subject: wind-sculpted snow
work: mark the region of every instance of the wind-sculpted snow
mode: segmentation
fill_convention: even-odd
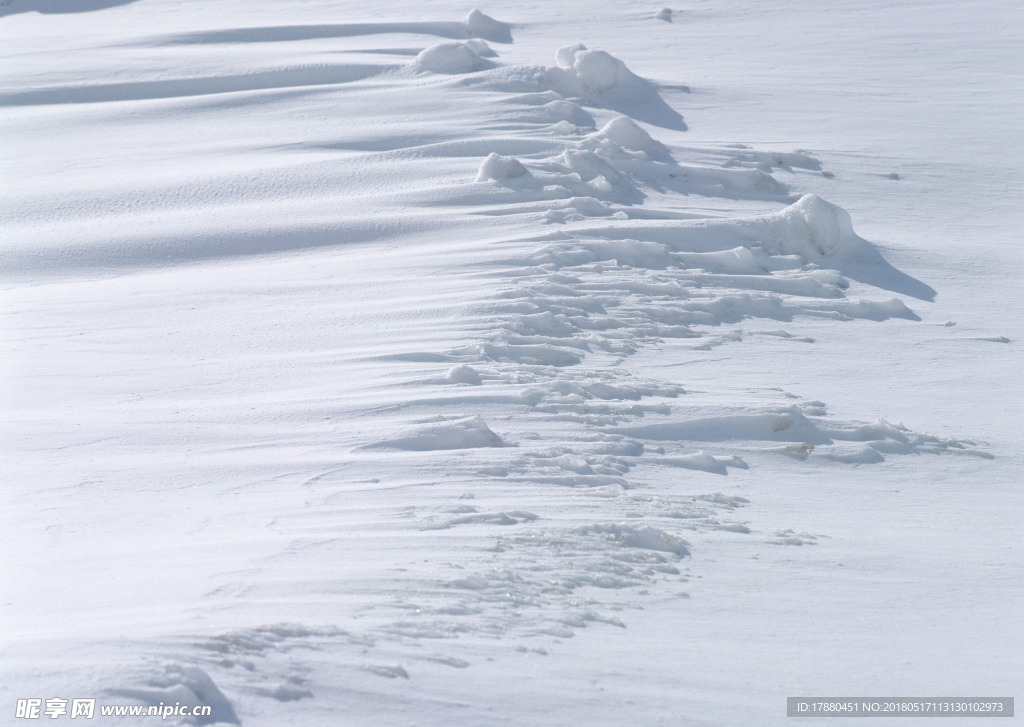
[[[510,444],[496,460],[466,463],[482,484],[494,479],[510,486],[581,490],[594,499],[637,501],[633,472],[654,468],[721,476],[753,469],[748,461],[769,457],[842,466],[871,465],[899,453],[982,453],[970,443],[916,433],[883,421],[871,424],[833,420],[822,402],[734,408],[721,400],[692,413],[683,385],[642,379],[630,373],[629,358],[643,350],[665,346],[695,354],[741,343],[749,334],[732,326],[762,320],[799,326],[802,319],[919,320],[910,307],[884,290],[860,288],[853,298],[847,271],[875,263],[874,280],[900,279],[857,233],[847,212],[811,193],[795,198],[770,174],[775,167],[820,172],[820,163],[805,154],[760,157],[744,149],[723,168],[684,165],[633,118],[617,115],[595,131],[580,105],[601,106],[607,92],[636,93],[639,108],[652,88],[609,54],[574,46],[557,51],[559,67],[541,75],[522,73],[509,101],[507,121],[474,175],[437,197],[440,206],[456,201],[463,212],[523,218],[559,228],[495,243],[505,257],[476,266],[479,274],[497,281],[492,300],[474,328],[479,342],[444,352],[448,372],[436,380],[442,386],[471,386],[482,391],[408,401],[410,412],[433,407],[460,417],[504,405],[503,439],[485,445]],[[652,587],[651,578],[671,578],[692,547],[679,537],[680,528],[751,535],[745,523],[719,520],[711,506],[668,495],[649,522],[561,524],[534,503],[527,511],[462,506],[426,525],[429,529],[504,528],[485,564],[461,563],[458,577],[438,583],[414,611],[427,616],[389,626],[405,636],[456,636],[480,629],[498,636],[513,628],[505,609],[516,609],[519,632],[566,635],[592,620],[626,624],[600,615],[601,596],[593,592],[587,613],[578,613],[560,599],[583,588],[614,589]],[[646,207],[650,198],[684,194],[790,202],[779,210],[754,216],[692,218]],[[481,446],[435,429],[374,445],[410,450]],[[546,124],[561,141],[561,150],[510,154],[521,135]],[[472,93],[504,93],[511,89],[504,69],[474,79]],[[807,345],[815,340],[775,329],[762,334]],[[764,542],[798,544],[817,539],[767,534]]]
[[[218,16],[219,22],[115,29],[92,51],[122,60],[88,74],[42,57],[34,79],[11,80],[0,93],[13,135],[40,159],[27,183],[12,187],[0,254],[12,310],[27,312],[10,327],[23,480],[41,477],[69,498],[52,506],[110,515],[74,522],[90,536],[88,576],[120,590],[122,562],[108,554],[111,536],[145,543],[132,566],[141,582],[164,569],[183,577],[135,588],[145,668],[127,667],[96,687],[142,703],[198,702],[214,706],[209,723],[245,724],[322,702],[325,684],[339,685],[359,716],[452,669],[473,675],[497,659],[543,657],[577,634],[629,627],[646,604],[685,608],[686,584],[707,574],[709,542],[752,562],[764,546],[827,546],[829,535],[799,521],[800,500],[778,515],[736,492],[766,472],[849,476],[942,454],[977,464],[992,456],[980,441],[919,431],[877,411],[886,399],[831,408],[802,377],[802,367],[827,368],[821,337],[892,336],[917,324],[936,291],[888,263],[845,210],[818,195],[830,175],[812,152],[761,150],[745,144],[686,145],[679,99],[594,43],[550,47],[548,56],[512,63],[514,26],[474,9],[461,20],[319,23]],[[649,8],[643,19],[662,30],[682,26],[682,11]],[[0,13],[55,12],[52,2],[12,0]],[[183,509],[164,533],[151,526],[170,500]],[[114,594],[85,607],[99,623]],[[739,368],[760,385],[730,381]]]
[[[467,213],[532,220],[538,235],[497,240],[498,257],[470,268],[496,284],[473,327],[477,342],[438,353],[447,370],[432,380],[437,387],[474,388],[474,392],[408,399],[398,407],[410,413],[435,411],[449,421],[374,443],[367,450],[420,452],[405,465],[429,470],[435,450],[500,447],[499,456],[446,465],[488,487],[488,480],[533,493],[529,509],[461,505],[426,518],[425,531],[500,531],[480,563],[460,562],[458,576],[420,585],[421,597],[403,619],[380,627],[408,638],[454,638],[476,632],[568,635],[591,621],[626,625],[622,618],[602,616],[600,591],[653,587],[654,580],[674,577],[692,547],[678,535],[683,530],[752,535],[748,524],[719,518],[717,501],[664,495],[649,517],[636,522],[563,523],[544,514],[545,490],[580,491],[595,501],[646,503],[633,474],[654,469],[718,476],[753,471],[762,457],[844,466],[871,465],[898,453],[978,453],[973,444],[914,432],[883,421],[872,424],[835,421],[820,401],[738,408],[719,400],[692,412],[685,386],[642,378],[630,373],[629,358],[648,349],[669,346],[693,356],[761,335],[808,345],[815,341],[776,328],[754,334],[735,327],[761,320],[799,327],[802,320],[919,320],[910,307],[884,290],[861,288],[853,298],[847,272],[874,262],[876,281],[897,275],[855,231],[847,212],[811,193],[795,197],[770,174],[775,167],[820,172],[820,163],[805,154],[765,156],[743,149],[720,168],[684,164],[634,118],[616,115],[596,130],[582,106],[601,107],[608,92],[635,93],[638,108],[652,88],[608,54],[575,46],[558,50],[558,68],[539,73],[498,68],[475,75],[469,93],[507,96],[505,124],[489,119],[491,150],[465,178],[423,201]],[[788,202],[779,210],[751,216],[700,217],[665,208],[674,196],[684,194]],[[550,148],[531,152],[522,142],[536,132],[554,135]],[[578,590],[594,588],[586,612],[568,605]],[[761,542],[802,543],[816,539],[761,533]],[[501,438],[484,424],[502,411]],[[456,70],[471,74],[477,67],[467,61]]]

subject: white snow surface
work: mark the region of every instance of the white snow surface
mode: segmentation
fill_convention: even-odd
[[[225,0],[6,0],[0,4],[3,208],[0,236],[3,584],[0,588],[0,708],[13,715],[17,699],[97,697],[99,704],[207,703],[211,717],[166,724],[319,725],[784,725],[787,696],[1024,696],[1021,396],[1024,62],[1019,9],[1010,2],[701,0],[685,6],[500,2],[478,8],[431,0],[413,6]],[[96,724],[149,724],[151,719],[96,716]]]

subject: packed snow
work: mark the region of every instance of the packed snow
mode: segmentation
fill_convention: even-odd
[[[431,0],[414,8],[224,0],[0,1],[4,199],[0,244],[3,316],[3,709],[23,700],[95,697],[99,705],[206,704],[210,715],[166,719],[167,724],[320,725],[786,724],[786,696],[1024,695],[1024,543],[1021,539],[1021,253],[1024,86],[1011,2],[699,2],[682,7],[498,3],[477,9]],[[96,715],[101,724],[147,724],[151,719]]]

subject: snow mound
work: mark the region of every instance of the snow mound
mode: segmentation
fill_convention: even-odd
[[[468,44],[459,42],[444,42],[427,47],[416,56],[413,62],[413,68],[418,71],[450,75],[468,73],[492,67],[491,63],[480,57]]]
[[[472,38],[482,38],[499,42],[511,42],[510,28],[508,24],[498,21],[474,8],[467,16],[464,22],[467,35]]]
[[[641,79],[631,72],[621,60],[604,51],[587,49],[582,43],[570,46],[564,46],[556,51],[556,62],[561,70],[568,72],[564,74],[576,82],[586,92],[592,94],[601,94],[613,88],[641,84]]]
[[[470,366],[466,365],[459,365],[449,370],[443,379],[447,383],[456,384],[481,385],[481,378],[479,372]]]
[[[664,149],[663,145],[652,138],[645,130],[640,127],[631,119],[625,116],[620,116],[610,120],[605,126],[590,136],[596,139],[606,139],[611,141],[623,148],[638,151],[659,151]]]
[[[807,194],[788,207],[770,216],[780,251],[784,254],[797,254],[805,256],[828,256],[836,254],[859,239],[853,229],[851,218],[845,210],[824,200],[813,194]]]
[[[502,156],[496,153],[491,153],[481,164],[476,178],[476,182],[485,182],[489,180],[498,180],[522,177],[528,174],[528,170],[514,157]]]
[[[671,162],[672,158],[667,148],[653,138],[630,118],[626,116],[619,116],[612,119],[599,130],[588,135],[578,143],[580,148],[592,150],[608,158],[627,158]]]
[[[662,20],[668,22],[672,22],[673,12],[671,9],[666,7],[661,9],[654,17],[657,19]]]
[[[481,417],[475,416],[445,422],[423,427],[404,437],[379,442],[371,446],[375,448],[397,449],[409,451],[428,451],[462,449],[504,446],[504,441],[492,431]]]
[[[566,45],[558,48],[556,52],[556,63],[559,68],[566,69],[571,69],[575,61],[576,54],[587,49],[585,45],[581,43]]]
[[[585,104],[614,110],[620,113],[657,126],[683,131],[687,128],[683,118],[661,98],[655,86],[632,72],[622,60],[604,51],[589,49],[583,44],[561,46],[556,52],[556,67],[546,68],[546,76],[552,90],[567,98],[580,98]]]

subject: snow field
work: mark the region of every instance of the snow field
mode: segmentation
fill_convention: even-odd
[[[906,477],[933,480],[952,472],[980,481],[1004,465],[971,428],[938,421],[941,432],[900,424],[881,393],[859,406],[864,379],[844,382],[821,363],[838,352],[844,366],[865,371],[925,321],[937,291],[891,263],[845,210],[814,193],[834,176],[812,152],[763,150],[739,143],[678,144],[687,129],[676,94],[594,43],[548,43],[545,56],[516,46],[531,30],[474,10],[460,20],[332,22],[233,5],[195,18],[153,0],[71,18],[85,33],[59,39],[89,73],[71,71],[23,41],[11,52],[24,65],[0,96],[19,155],[40,161],[10,193],[3,235],[9,470],[4,509],[18,546],[4,607],[14,635],[5,647],[7,693],[73,688],[150,703],[196,700],[215,706],[212,721],[231,724],[336,723],[492,724],[495,715],[538,724],[615,719],[704,723],[782,723],[774,704],[796,688],[884,685],[863,667],[876,657],[832,632],[835,609],[864,629],[887,592],[904,605],[867,640],[888,660],[882,641],[910,633],[911,610],[888,553],[929,568],[922,584],[940,617],[902,684],[962,686],[951,666],[926,679],[948,606],[936,562],[971,584],[983,582],[951,543],[929,554],[926,537],[901,540],[883,524],[904,503],[892,494]],[[816,682],[800,665],[803,624],[847,658]],[[939,504],[915,503],[948,532],[960,516],[977,532],[996,507],[953,516],[955,492]],[[10,0],[6,16],[30,37],[52,37],[47,15],[14,12],[30,0]],[[965,607],[993,616],[980,639],[990,645],[1006,615],[980,600]],[[650,7],[644,22],[675,29],[688,12]],[[1012,549],[997,529],[990,559],[1012,574]],[[816,392],[847,383],[855,400],[833,408]],[[98,31],[103,13],[137,12],[141,22]],[[872,551],[842,519],[846,511],[882,545]],[[1012,338],[980,335],[971,345],[1006,345]],[[1000,580],[985,593],[1019,594]],[[1010,666],[1003,656],[980,679]]]

